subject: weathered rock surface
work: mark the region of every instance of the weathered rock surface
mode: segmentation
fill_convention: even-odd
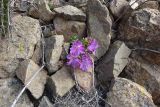
[[[47,66],[48,71],[49,73],[53,73],[57,70],[58,70],[61,65],[59,65],[59,61],[62,51],[62,46],[64,42],[64,38],[63,35],[55,35],[53,36],[52,36],[48,38],[45,39],[46,46],[45,49],[45,58]]]
[[[87,19],[88,25],[88,36],[90,36],[98,40],[100,46],[97,50],[96,52],[96,56],[98,59],[104,55],[108,49],[109,48],[111,36],[110,37],[111,25],[112,27],[111,21],[107,7],[106,7],[103,5],[102,4],[99,0],[89,0],[88,3],[88,7],[87,5],[88,9],[87,11],[88,15],[88,21]]]
[[[13,46],[11,47],[14,51],[12,52],[16,53],[13,55],[16,55],[16,58],[22,58],[24,59],[31,58],[32,55],[34,51],[34,48],[38,41],[40,41],[41,35],[40,27],[39,22],[38,20],[25,16],[22,16],[18,15],[12,18],[13,23],[12,21],[13,26],[12,33],[12,39],[11,44],[13,44]]]
[[[112,78],[117,77],[118,77],[118,76],[122,71],[127,64],[128,62],[128,58],[131,52],[131,51],[124,43],[120,41],[117,41],[113,43],[113,44],[109,50],[106,54],[102,59],[102,61],[97,64],[99,65],[97,65],[95,70],[98,74],[97,73],[98,77],[98,78],[104,85],[108,83],[106,82],[109,82]]]
[[[53,19],[55,15],[55,13],[51,11],[48,5],[46,0],[34,0],[34,4],[37,4],[35,6],[31,6],[29,10],[28,14],[33,17],[36,18],[40,19],[44,21],[49,21],[53,20]]]
[[[83,13],[84,12],[76,7],[69,5],[65,5],[67,6],[57,7],[59,8],[54,8],[54,11],[60,16],[67,20],[80,21],[86,21],[86,15]]]
[[[48,91],[50,94],[51,95],[52,93],[52,96],[57,96],[57,95],[62,97],[63,96],[75,85],[75,83],[71,75],[70,69],[65,66],[63,67],[53,75],[49,78],[47,83]]]
[[[26,85],[32,77],[40,68],[36,63],[31,60],[24,60],[20,65],[16,71],[16,74],[19,79],[25,84],[23,85]],[[28,87],[27,87],[34,97],[37,99],[41,97],[43,93],[44,89],[45,86],[44,86],[46,82],[47,76],[46,72],[43,70],[41,71],[40,71]]]
[[[132,82],[129,80],[121,78],[115,78],[115,81],[113,82],[113,86],[109,93],[106,95],[108,96],[107,99],[108,103],[112,106],[110,107],[156,107],[153,102],[152,99],[152,97],[144,88],[137,84],[133,82]]]
[[[115,0],[111,1],[111,4],[109,6],[110,9],[113,15],[117,17],[121,15],[129,4],[126,0]]]
[[[38,107],[53,107],[53,105],[45,95],[41,100],[41,101]]]
[[[127,66],[124,71],[124,73],[125,73],[123,77],[130,79],[135,82],[146,88],[147,91],[150,92],[153,98],[153,101],[157,104],[159,104],[160,102],[160,78],[159,80],[160,72],[160,66],[149,63],[147,61],[143,60],[139,61],[131,59],[130,60]]]
[[[158,1],[148,1],[146,2],[139,6],[141,7],[138,7],[142,9],[145,8],[157,9],[158,11],[159,7]]]
[[[129,43],[132,47],[136,47],[138,45],[140,47],[150,48],[155,49],[160,49],[160,23],[159,25],[160,19],[160,12],[157,10],[148,8],[144,8],[146,9],[143,9],[133,12],[126,23],[126,20],[124,20],[121,24],[119,28],[121,34],[120,38],[124,40]]]
[[[68,21],[63,19],[59,17],[56,17],[54,20],[54,24],[56,32],[56,33],[60,35],[64,35],[65,42],[66,41],[68,41],[69,40],[71,36],[76,35],[80,38],[84,37],[85,35],[86,28],[86,24],[84,22],[72,21]]]
[[[22,88],[22,84],[19,84],[21,83],[17,80],[13,78],[10,78],[6,79],[0,79],[0,107],[10,107],[15,99],[16,99],[17,95],[18,95]],[[33,105],[27,96],[26,93],[23,93],[22,95],[16,104],[16,107],[34,107]]]
[[[39,21],[29,17],[25,16],[23,16],[17,15],[12,18],[12,23],[13,25],[11,30],[12,38],[9,40],[5,39],[1,39],[0,42],[0,71],[1,73],[0,78],[4,78],[12,75],[13,77],[15,73],[14,70],[18,67],[19,63],[19,59],[27,59],[32,57],[34,50],[34,48],[38,41],[40,41],[40,35],[41,37]]]

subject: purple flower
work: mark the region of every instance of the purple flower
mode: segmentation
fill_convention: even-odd
[[[75,56],[79,56],[79,55],[84,53],[85,49],[81,41],[78,40],[74,42],[73,43],[70,49],[70,54],[74,55]]]
[[[68,61],[67,64],[72,66],[74,68],[79,68],[81,63],[81,60],[78,58],[70,54],[68,55],[67,56]]]
[[[89,38],[89,44],[87,48],[89,52],[92,52],[94,54],[96,50],[99,46],[96,40],[96,39]]]
[[[89,68],[92,67],[93,64],[91,59],[89,55],[87,54],[83,54],[81,59],[82,61],[80,65],[80,69],[84,71],[88,71]]]

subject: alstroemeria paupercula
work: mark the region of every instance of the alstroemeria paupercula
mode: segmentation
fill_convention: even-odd
[[[67,56],[67,57],[68,62],[66,63],[74,68],[81,69],[83,71],[88,71],[89,68],[93,66],[93,64],[92,60],[90,56],[90,54],[94,54],[97,48],[98,48],[98,44],[96,40],[92,38],[85,38],[85,43],[84,43],[79,40],[74,41],[72,44],[71,49],[70,47],[70,52]]]

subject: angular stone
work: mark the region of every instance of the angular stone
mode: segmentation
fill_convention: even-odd
[[[36,6],[31,6],[29,10],[28,14],[33,17],[36,18],[40,19],[44,21],[49,21],[53,20],[53,19],[55,15],[55,13],[51,11],[48,5],[46,0],[34,0],[34,4],[38,5]]]
[[[76,7],[69,5],[65,5],[67,6],[57,7],[59,8],[54,8],[54,10],[58,15],[63,17],[63,18],[67,20],[80,21],[86,21],[86,15],[83,13],[84,12]]]
[[[31,58],[31,57],[33,54],[34,48],[37,42],[40,41],[41,36],[40,25],[38,20],[25,16],[22,16],[18,15],[12,18],[13,29],[12,30],[12,36],[11,45],[13,42],[13,46],[9,48],[17,49],[14,51],[16,58],[21,58],[25,59],[27,58]]]
[[[48,71],[50,74],[53,73],[57,70],[58,70],[61,65],[59,65],[59,62],[62,51],[62,46],[64,42],[64,39],[63,35],[55,35],[53,36],[52,36],[48,38],[45,39],[46,46],[45,49],[45,58],[47,66]]]
[[[110,35],[112,23],[110,18],[108,8],[103,5],[102,4],[99,0],[89,0],[88,3],[88,21],[87,19],[88,25],[88,36],[90,36],[98,40],[100,46],[97,50],[96,52],[96,56],[98,59],[104,55],[108,49],[109,48],[111,36]]]
[[[63,96],[75,85],[75,83],[70,73],[71,73],[69,68],[65,66],[63,67],[53,75],[49,78],[48,79],[47,85],[48,91],[49,93],[50,91],[50,95],[54,96],[58,96],[57,95],[62,97]]]
[[[16,71],[16,74],[19,79],[25,84],[23,85],[26,85],[32,77],[40,68],[36,63],[31,60],[24,60],[20,65]],[[36,99],[40,98],[42,96],[45,86],[44,86],[46,82],[47,76],[46,72],[43,70],[41,71],[40,71],[30,84],[27,88],[28,88],[28,89]]]
[[[145,8],[157,9],[158,11],[159,7],[158,1],[148,1],[146,2],[139,6],[141,7],[138,7],[142,9]]]
[[[129,4],[126,0],[115,0],[111,1],[111,4],[109,6],[109,7],[111,11],[114,16],[119,17],[124,11]]]
[[[10,107],[13,103],[14,99],[15,100],[19,93],[22,89],[23,88],[21,83],[17,80],[14,78],[9,78],[7,79],[0,79],[0,107]],[[34,107],[32,103],[29,99],[26,93],[24,92],[19,99],[15,106],[16,107]]]
[[[133,47],[139,46],[140,47],[152,49],[160,49],[160,23],[159,25],[160,19],[160,12],[158,10],[147,8],[143,9],[141,9],[137,11],[134,11],[129,18],[127,22],[126,20],[122,21],[122,22],[119,27],[120,35],[120,39],[121,39],[125,40],[128,44],[129,45]]]
[[[82,22],[74,21],[68,21],[63,19],[59,17],[57,17],[54,19],[54,23],[55,29],[57,34],[62,35],[64,35],[65,42],[69,41],[71,36],[76,35],[80,38],[83,38],[85,36],[86,28],[86,24]]]
[[[35,50],[33,54],[31,59],[37,64],[44,63],[42,62],[43,58],[42,60],[43,56],[43,47],[41,43],[40,41],[39,44],[38,42],[35,48]]]
[[[103,58],[101,62],[96,66],[96,69],[95,69],[98,74],[98,78],[102,83],[102,84],[106,85],[112,78],[117,77],[118,77],[118,76],[122,71],[127,64],[128,62],[128,58],[131,52],[131,51],[124,43],[120,41],[116,41],[116,43],[115,41],[109,50]]]
[[[144,88],[137,84],[133,82],[132,82],[129,80],[121,78],[115,78],[114,82],[113,80],[113,85],[110,91],[107,95],[107,99],[108,103],[112,106],[110,107],[156,107],[153,102],[152,99],[152,97]]]
[[[53,105],[46,96],[43,96],[42,101],[41,99],[40,103],[38,107],[53,107]]]
[[[10,76],[14,76],[15,74],[15,70],[18,66],[19,64],[19,60],[28,59],[32,57],[34,50],[35,46],[40,40],[41,34],[39,22],[38,20],[25,16],[17,15],[13,17],[12,16],[12,21],[13,27],[11,30],[12,38],[10,39],[0,39],[0,74],[1,74],[0,78],[4,78]]]
[[[153,98],[153,101],[156,103],[154,104],[159,104],[160,102],[160,78],[159,80],[160,74],[160,66],[149,63],[147,61],[143,60],[142,59],[138,61],[133,59],[130,59],[130,60],[123,73],[124,73],[124,76],[121,76],[129,79],[130,79],[135,82],[146,88],[147,91],[150,92]]]
[[[61,59],[64,60],[65,60],[69,52],[69,49],[71,44],[67,42],[66,41],[63,45],[63,51],[62,49]]]

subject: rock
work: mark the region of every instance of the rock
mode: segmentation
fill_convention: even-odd
[[[160,65],[160,54],[151,52],[149,52],[143,51],[145,52],[141,52],[142,57],[146,60],[153,64],[155,64]]]
[[[66,41],[63,45],[63,51],[62,49],[61,59],[64,60],[65,60],[69,52],[69,49],[71,44],[67,42]]]
[[[53,97],[57,96],[57,95],[62,97],[63,96],[75,85],[75,83],[70,73],[71,73],[69,68],[65,66],[63,67],[53,75],[49,78],[48,77],[47,87],[49,88],[47,88],[50,95],[55,96]]]
[[[59,69],[61,65],[59,65],[59,62],[62,51],[62,46],[64,42],[64,38],[63,35],[56,35],[52,36],[48,38],[45,39],[46,46],[45,49],[45,58],[47,66],[48,71],[50,74],[53,73]]]
[[[160,19],[160,12],[158,10],[147,8],[143,9],[141,9],[137,11],[134,11],[129,18],[127,22],[125,20],[120,24],[119,29],[121,35],[120,36],[119,35],[120,39],[124,40],[132,47],[137,47],[137,46],[145,48],[154,49],[160,49],[160,23],[159,25]]]
[[[43,96],[43,97],[38,107],[53,107],[53,105],[46,96]]]
[[[12,78],[15,74],[15,70],[18,66],[20,61],[22,60],[31,58],[33,54],[35,46],[40,40],[41,34],[40,28],[39,21],[32,18],[25,16],[17,15],[13,17],[12,18],[12,23],[13,25],[11,30],[12,38],[8,39],[1,39],[0,42],[0,75],[1,73],[0,78],[5,78],[11,76]]]
[[[142,9],[145,8],[157,9],[158,11],[159,7],[158,1],[148,1],[146,2],[139,6],[141,7],[138,7]]]
[[[25,16],[22,16],[18,15],[12,18],[12,20],[13,28],[11,34],[12,32],[12,40],[10,41],[11,45],[13,44],[14,45],[9,47],[11,48],[14,53],[13,56],[15,56],[15,58],[19,58],[26,59],[31,58],[31,57],[33,54],[35,45],[40,41],[41,35],[41,30],[40,25],[38,20]]]
[[[98,59],[104,55],[108,49],[109,48],[111,36],[110,35],[111,29],[112,23],[111,25],[111,20],[110,18],[108,8],[103,5],[102,4],[99,0],[89,0],[88,3],[88,21],[87,19],[88,25],[88,36],[90,36],[96,39],[99,43],[100,47],[98,48],[96,52],[96,56]]]
[[[59,7],[63,5],[61,1],[63,0],[47,0],[48,3],[51,10],[52,10],[57,7]]]
[[[22,89],[22,84],[21,86],[20,82],[13,78],[9,78],[7,79],[0,79],[0,107],[10,107],[12,104],[14,100],[15,100],[19,93]],[[34,107],[32,103],[27,96],[28,95],[24,92],[21,96],[17,103],[16,102],[16,107]]]
[[[26,85],[32,77],[40,68],[36,63],[31,60],[24,60],[20,65],[16,71],[16,74],[19,79],[25,84],[23,85]],[[38,73],[38,74],[27,88],[36,99],[40,98],[42,96],[45,86],[44,86],[46,82],[47,76],[46,72],[43,70]]]
[[[44,63],[42,62],[43,58],[42,60],[43,56],[43,47],[41,43],[40,41],[39,44],[38,42],[35,48],[35,50],[33,54],[31,59],[37,64]]]
[[[65,5],[67,6],[57,7],[59,8],[54,8],[54,11],[60,16],[67,20],[78,21],[84,21],[82,22],[86,21],[86,16],[83,12],[83,11],[75,7],[70,5]]]
[[[103,57],[101,62],[97,65],[95,70],[98,74],[98,78],[103,85],[107,85],[107,84],[112,78],[117,77],[118,77],[118,76],[122,71],[127,64],[128,62],[128,58],[131,52],[131,51],[124,43],[120,41],[116,41],[116,43],[115,41],[109,50],[104,57]],[[105,74],[105,78],[104,76]]]
[[[111,1],[111,2],[109,6],[110,9],[112,13],[115,17],[119,17],[124,11],[129,4],[126,0],[115,0]]]
[[[47,0],[34,0],[34,4],[38,5],[36,6],[38,7],[34,6],[31,6],[29,10],[28,14],[33,17],[36,18],[40,19],[44,21],[49,21],[53,20],[53,19],[55,15],[55,13],[51,11],[46,1]]]
[[[30,4],[29,1],[17,0],[15,0],[14,3],[15,4],[10,7],[14,8],[14,11],[19,12],[27,12],[29,8]]]
[[[62,35],[64,35],[65,42],[69,41],[71,36],[76,35],[80,38],[83,38],[85,36],[86,28],[86,24],[82,22],[74,21],[68,21],[58,17],[57,16],[54,20],[54,24],[55,28],[57,34]]]
[[[146,88],[147,91],[150,92],[153,98],[153,101],[156,103],[154,104],[159,104],[160,102],[160,82],[159,78],[160,74],[160,66],[148,63],[147,61],[143,60],[139,60],[139,61],[132,59],[131,59],[128,64],[123,73],[124,73],[124,76],[123,77],[130,79],[135,82]]]
[[[108,103],[112,106],[110,107],[156,107],[153,102],[152,99],[152,97],[144,88],[137,84],[133,82],[132,82],[129,80],[121,78],[115,78],[115,81],[113,82],[113,86],[109,93],[107,95],[107,99]]]
[[[15,76],[15,72],[14,72],[16,68],[17,68],[19,64],[19,60],[15,58],[13,57],[15,57],[14,54],[15,54],[13,50],[12,52],[12,49],[9,48],[9,45],[11,45],[7,39],[3,39],[1,40],[0,38],[0,79],[4,78],[13,77]]]

